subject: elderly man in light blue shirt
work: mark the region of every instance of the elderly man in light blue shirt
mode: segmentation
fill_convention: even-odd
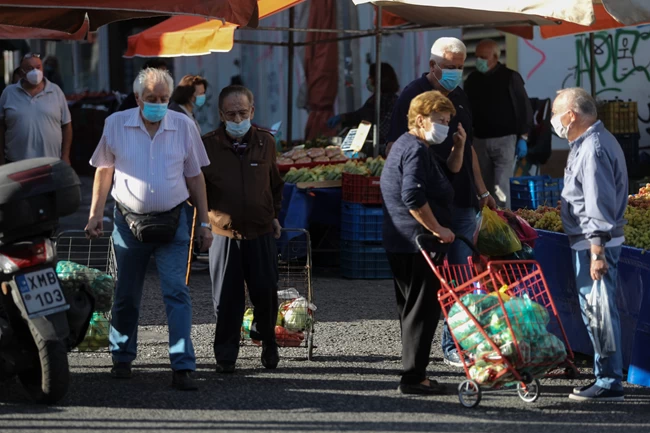
[[[597,108],[594,99],[582,88],[570,88],[559,92],[553,106],[553,117],[551,122],[557,135],[569,141],[570,150],[564,180],[565,184],[562,194],[562,222],[573,251],[573,262],[583,315],[592,343],[604,346],[603,337],[599,338],[592,333],[586,317],[587,297],[595,286],[596,280],[606,287],[616,350],[595,355],[594,364],[595,383],[574,389],[569,399],[581,401],[623,401],[621,335],[619,316],[616,303],[617,279],[617,267],[624,238],[623,229],[626,223],[624,215],[627,204],[628,186],[628,177],[624,154],[616,139],[597,118]]]

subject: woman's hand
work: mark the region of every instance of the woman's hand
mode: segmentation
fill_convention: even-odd
[[[457,132],[453,134],[453,142],[454,146],[464,146],[465,142],[466,142],[467,136],[466,132],[463,127],[461,123],[458,124]]]
[[[440,228],[435,231],[432,231],[433,235],[439,238],[441,243],[445,244],[449,244],[453,243],[455,239],[455,235],[451,230],[441,226]]]

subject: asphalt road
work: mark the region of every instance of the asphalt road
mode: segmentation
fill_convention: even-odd
[[[566,398],[572,387],[590,382],[590,369],[578,380],[543,379],[540,399],[534,403],[525,403],[512,391],[485,393],[479,408],[465,409],[459,404],[456,389],[464,377],[462,372],[443,365],[439,346],[439,329],[433,349],[429,375],[448,386],[449,395],[440,397],[404,397],[397,392],[401,348],[391,281],[352,281],[339,279],[336,274],[319,271],[314,279],[314,301],[317,306],[314,361],[307,361],[305,348],[281,349],[282,360],[277,371],[267,371],[260,365],[260,348],[249,346],[242,347],[237,374],[222,377],[215,373],[211,342],[214,329],[209,279],[205,273],[193,275],[191,286],[194,308],[193,340],[198,360],[197,378],[201,387],[198,392],[181,393],[172,389],[167,349],[166,321],[156,274],[153,265],[146,286],[139,333],[140,347],[132,381],[117,381],[109,378],[110,358],[107,353],[70,353],[72,383],[68,396],[60,405],[48,407],[30,405],[17,383],[0,384],[0,432],[122,431],[177,432],[225,431],[230,432],[318,432],[343,431],[374,432],[468,432],[610,432],[618,430],[646,433],[650,431],[650,389],[627,386],[626,403],[574,403]],[[70,226],[87,218],[81,215],[69,220]]]

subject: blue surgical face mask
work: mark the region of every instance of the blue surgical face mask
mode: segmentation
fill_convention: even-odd
[[[144,107],[142,111],[144,118],[150,122],[156,123],[162,120],[166,114],[168,109],[168,105],[163,103],[163,104],[152,103],[144,102]]]
[[[201,107],[205,104],[206,100],[206,95],[205,94],[197,96],[194,105],[197,107]]]
[[[450,92],[454,90],[461,83],[463,71],[460,69],[443,69],[438,66],[438,67],[442,72],[442,77],[438,81],[446,90]]]
[[[478,58],[476,60],[476,69],[480,72],[486,74],[489,70],[488,62],[486,59]]]
[[[226,130],[232,137],[237,138],[243,137],[249,130],[251,126],[250,119],[245,119],[240,123],[233,122],[229,121],[226,121]]]

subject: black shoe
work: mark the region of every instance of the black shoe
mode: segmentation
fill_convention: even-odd
[[[235,363],[227,362],[223,362],[217,361],[216,370],[217,373],[222,374],[233,374],[235,371]]]
[[[573,393],[569,395],[569,399],[579,401],[592,401],[615,402],[624,402],[624,390],[614,390],[603,388],[597,385],[594,385],[589,388],[584,390],[579,393]]]
[[[417,384],[400,384],[398,388],[399,392],[406,395],[443,395],[447,394],[446,386],[440,385],[437,381],[429,379],[431,385]]]
[[[277,342],[275,340],[271,342],[263,342],[262,349],[262,353],[261,357],[262,365],[267,369],[276,369],[279,362],[279,355]]]
[[[113,378],[118,379],[130,379],[132,376],[132,370],[130,362],[115,362],[111,370],[111,374]]]
[[[587,385],[580,387],[575,387],[573,390],[573,394],[579,394],[597,384],[595,380],[593,382]]]
[[[191,391],[198,390],[198,387],[195,381],[191,376],[192,370],[180,370],[173,372],[173,378],[172,385],[175,389],[183,391]]]

